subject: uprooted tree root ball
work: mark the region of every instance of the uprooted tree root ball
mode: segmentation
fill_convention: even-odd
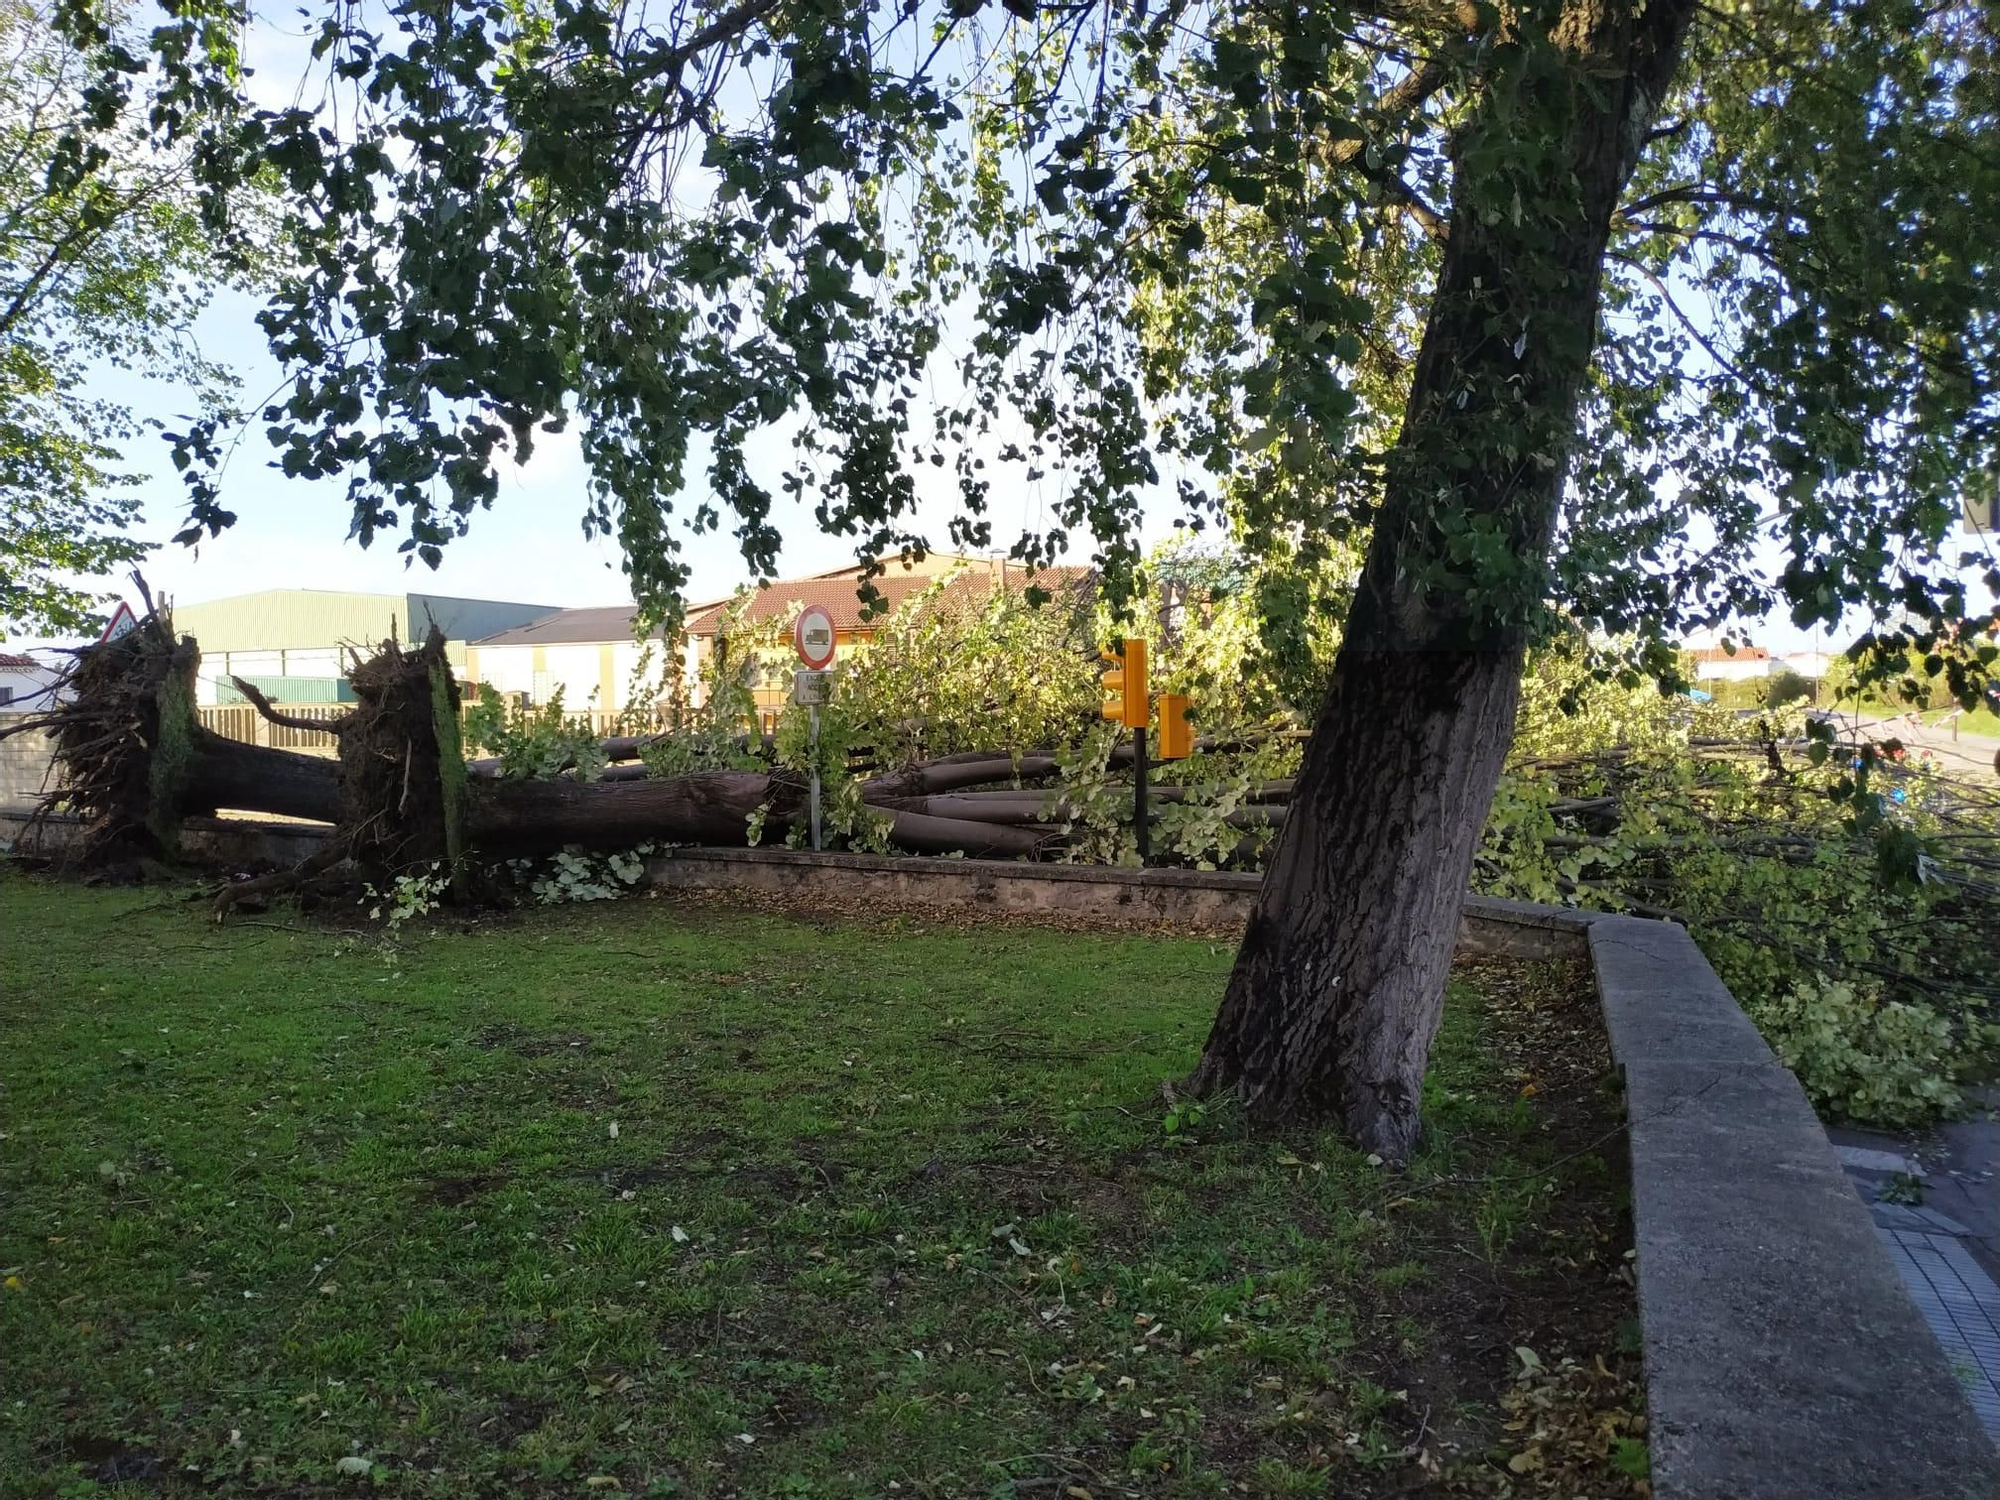
[[[4,733],[48,732],[54,738],[54,764],[36,817],[67,811],[81,821],[81,835],[66,857],[68,863],[103,873],[132,875],[175,852],[183,800],[197,759],[200,730],[194,711],[194,677],[199,654],[193,639],[175,640],[169,612],[152,608],[138,627],[119,638],[76,653],[51,691],[58,706],[8,728]]]

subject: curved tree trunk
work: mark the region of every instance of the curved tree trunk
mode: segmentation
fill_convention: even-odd
[[[1520,75],[1488,86],[1460,138],[1440,276],[1353,613],[1280,835],[1192,1090],[1238,1090],[1255,1118],[1333,1117],[1357,1143],[1390,1159],[1406,1159],[1417,1141],[1420,1093],[1473,856],[1511,734],[1529,623],[1542,600],[1566,458],[1575,438],[1577,396],[1593,347],[1604,252],[1612,215],[1677,59],[1692,0],[1572,0],[1543,37],[1530,38]]]
[[[961,853],[970,858],[1016,859],[1034,857],[1058,841],[1054,830],[935,817],[916,812],[895,811],[888,837],[898,846],[913,853],[950,854]]]

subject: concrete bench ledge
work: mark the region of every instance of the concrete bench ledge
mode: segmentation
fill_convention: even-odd
[[[1682,927],[1666,923],[1600,916],[1588,932],[1610,1044],[1626,1081],[1636,1255],[1654,1494],[1660,1500],[1991,1500],[2000,1495],[2000,1462],[1933,1336],[1900,1282],[1801,1087],[1769,1049]]]

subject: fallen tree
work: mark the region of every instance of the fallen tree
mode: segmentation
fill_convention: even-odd
[[[328,845],[303,867],[231,886],[220,897],[220,909],[327,875],[378,880],[421,867],[448,867],[463,890],[471,868],[571,848],[610,851],[645,842],[743,844],[753,829],[777,839],[803,826],[808,802],[804,777],[782,769],[711,771],[648,779],[640,766],[614,767],[602,780],[502,778],[463,757],[459,692],[437,634],[414,650],[391,640],[348,666],[357,704],[338,719],[304,721],[275,706],[250,682],[231,680],[254,709],[272,724],[305,725],[335,736],[333,758],[243,744],[202,729],[193,710],[197,643],[175,636],[166,610],[151,607],[138,629],[113,642],[81,651],[58,688],[59,705],[11,730],[49,730],[57,741],[53,782],[40,813],[78,813],[85,830],[68,857],[93,869],[177,858],[181,823],[192,815],[237,812],[309,820],[330,826]],[[862,802],[890,844],[913,853],[1032,859],[1061,847],[1064,828],[1044,810],[1045,795],[1018,786],[1058,768],[1054,753],[984,752],[901,769],[860,783]],[[1014,784],[1001,800],[975,805],[932,792],[996,783]]]
[[[117,639],[76,652],[50,695],[57,706],[15,722],[0,736],[45,731],[54,739],[54,763],[37,817],[60,811],[74,815],[82,826],[67,858],[97,870],[127,870],[176,855],[183,818],[240,805],[278,816],[337,823],[340,809],[340,768],[325,760],[232,741],[203,728],[194,714],[197,643],[174,636],[170,615],[149,602],[149,612],[136,628]]]

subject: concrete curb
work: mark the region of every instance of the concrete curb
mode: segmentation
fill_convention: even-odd
[[[1861,1500],[1989,1500],[2000,1495],[2000,1464],[1930,1329],[1909,1298],[1802,1089],[1762,1039],[1684,929],[1674,924],[1606,916],[1590,922],[1588,938],[1611,1047],[1626,1083],[1636,1255],[1654,1495],[1660,1500]]]

